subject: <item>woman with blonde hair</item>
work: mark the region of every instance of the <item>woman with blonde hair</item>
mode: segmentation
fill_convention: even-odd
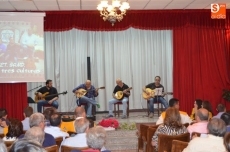
[[[164,123],[159,126],[154,134],[152,138],[152,146],[155,146],[156,150],[157,152],[158,150],[158,134],[174,135],[178,135],[183,134],[188,132],[186,128],[182,123],[181,121],[181,117],[179,112],[178,109],[171,107],[166,110],[165,120],[164,118]]]

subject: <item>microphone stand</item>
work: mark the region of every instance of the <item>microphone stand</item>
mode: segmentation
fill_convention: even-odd
[[[42,85],[39,86],[34,88],[27,91],[28,92],[29,92],[38,88],[42,87]]]
[[[159,90],[158,88],[157,96],[157,100],[158,112],[158,118],[159,116],[159,103],[158,98],[159,94]]]

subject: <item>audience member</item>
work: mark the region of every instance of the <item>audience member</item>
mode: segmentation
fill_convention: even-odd
[[[193,107],[192,112],[190,116],[191,120],[195,120],[195,116],[198,109],[202,108],[202,100],[200,99],[196,99],[194,103],[194,109]]]
[[[219,118],[220,120],[221,115],[226,112],[226,109],[224,105],[220,103],[221,104],[218,104],[216,109],[218,113],[215,117],[214,115],[213,118]]]
[[[73,133],[77,132],[75,130],[76,128],[74,126],[75,120],[67,122],[62,121],[61,126],[60,128],[62,128],[60,129],[66,132],[75,132]],[[85,109],[82,107],[77,107],[75,110],[75,115],[76,119],[81,118],[81,117],[86,118],[86,116]]]
[[[196,123],[193,124],[188,126],[187,129],[190,134],[190,136],[191,136],[193,132],[197,132],[202,134],[206,134],[208,133],[207,129],[208,121],[209,113],[206,109],[202,108],[200,108],[196,113]]]
[[[39,146],[39,143],[29,140],[25,139],[21,139],[19,140],[12,145],[9,151],[10,152],[46,152],[45,149],[42,148],[40,144]]]
[[[29,129],[30,128],[29,123],[29,118],[33,113],[33,108],[28,106],[28,107],[25,108],[24,111],[23,115],[25,119],[22,121],[23,126],[23,130],[25,131]]]
[[[186,112],[180,111],[179,112],[181,117],[181,120],[182,124],[189,123],[189,125],[192,121]],[[169,100],[169,107],[173,107],[178,109],[179,110],[179,100],[175,98],[173,98]],[[163,123],[165,118],[166,112],[163,112],[159,118],[158,119],[156,123],[158,126],[158,124],[162,124]]]
[[[212,117],[212,109],[211,105],[209,101],[206,100],[202,102],[202,108],[204,108],[208,110],[209,112],[209,116],[208,120],[210,120]]]
[[[228,132],[230,132],[230,114],[228,113],[224,113],[221,115],[221,119],[225,122],[226,126],[227,133]]]
[[[45,119],[43,114],[39,113],[35,113],[31,115],[29,120],[30,126],[31,128],[35,126],[40,127],[43,131],[45,127]],[[45,133],[45,138],[42,146],[44,147],[48,147],[54,145],[56,145],[56,142],[53,136],[47,133]],[[21,136],[19,137],[22,138],[25,136],[23,135]]]
[[[10,119],[9,122],[8,131],[6,135],[3,139],[5,141],[15,141],[19,136],[23,134],[23,127],[21,121],[20,121],[17,119]]]
[[[166,111],[164,122],[164,123],[159,126],[154,134],[152,138],[152,145],[155,146],[156,150],[157,152],[158,150],[158,134],[174,135],[178,135],[183,134],[188,132],[186,128],[181,122],[181,117],[179,112],[177,108],[169,107]]]
[[[39,145],[42,145],[44,141],[45,136],[45,132],[39,127],[35,126],[31,128],[26,131],[24,138],[29,140],[33,140],[39,143],[41,144]]]
[[[88,146],[86,142],[86,131],[88,130],[89,126],[89,121],[85,118],[80,118],[82,119],[75,120],[75,128],[77,133],[74,137],[70,137],[64,140],[61,144],[62,145],[74,147],[86,147]]]
[[[46,126],[44,131],[47,133],[51,134],[54,138],[60,137],[64,137],[62,138],[65,139],[65,137],[69,137],[69,134],[67,132],[61,131],[60,127],[61,121],[61,115],[57,113],[53,114],[52,113],[50,120],[50,126],[48,127]]]
[[[230,152],[230,133],[226,133],[224,137],[224,144],[227,151],[228,152]]]
[[[188,145],[183,151],[184,152],[226,152],[226,150],[224,144],[223,138],[226,132],[226,126],[223,120],[216,118],[210,120],[207,127],[208,131],[208,134],[206,138],[200,137],[196,137],[191,140]]]
[[[88,146],[92,149],[82,150],[82,152],[89,152],[93,150],[98,150],[100,152],[111,152],[108,150],[106,150],[104,146],[105,146],[106,140],[106,132],[103,127],[99,126],[98,126],[91,128],[87,131],[86,136]]]
[[[55,109],[51,107],[52,108],[46,108],[43,113],[45,118],[45,126],[50,126],[50,119],[52,114],[56,113],[56,109]]]
[[[4,127],[2,128],[9,126],[9,120],[7,119],[8,113],[6,109],[5,108],[1,108],[0,111],[0,123],[1,127]]]
[[[7,152],[7,149],[5,144],[3,140],[1,138],[0,141],[0,152]]]

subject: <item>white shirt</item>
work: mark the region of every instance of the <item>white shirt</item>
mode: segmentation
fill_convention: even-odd
[[[62,145],[73,147],[88,147],[86,139],[86,133],[78,133],[80,134],[76,134],[74,137],[70,137],[64,140],[61,144]]]
[[[178,112],[180,112],[181,120],[182,124],[189,123],[189,125],[192,121],[186,112],[180,111]],[[161,124],[164,122],[165,114],[165,113],[164,111],[158,119],[156,123],[156,125]]]
[[[223,143],[223,138],[221,137],[219,137],[208,134],[207,137],[208,138],[196,137],[190,141],[188,145],[183,151],[184,152],[227,152]]]
[[[29,121],[29,117],[27,117],[22,121],[21,121],[23,125],[23,130],[25,130],[25,131],[30,129]]]
[[[69,136],[69,135],[67,132],[61,131],[62,130],[58,127],[50,126],[46,126],[44,132],[50,134],[55,138],[59,137],[63,137],[63,141],[64,139],[64,138]]]

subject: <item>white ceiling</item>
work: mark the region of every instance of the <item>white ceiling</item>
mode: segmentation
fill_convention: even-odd
[[[0,11],[42,11],[63,10],[96,10],[97,5],[100,3],[100,0],[0,0]],[[210,9],[210,4],[213,3],[226,3],[228,9],[230,9],[230,0],[120,0],[129,2],[130,6],[130,9],[135,10],[141,10],[154,9],[152,10],[161,9]],[[109,0],[110,4],[112,0]]]

